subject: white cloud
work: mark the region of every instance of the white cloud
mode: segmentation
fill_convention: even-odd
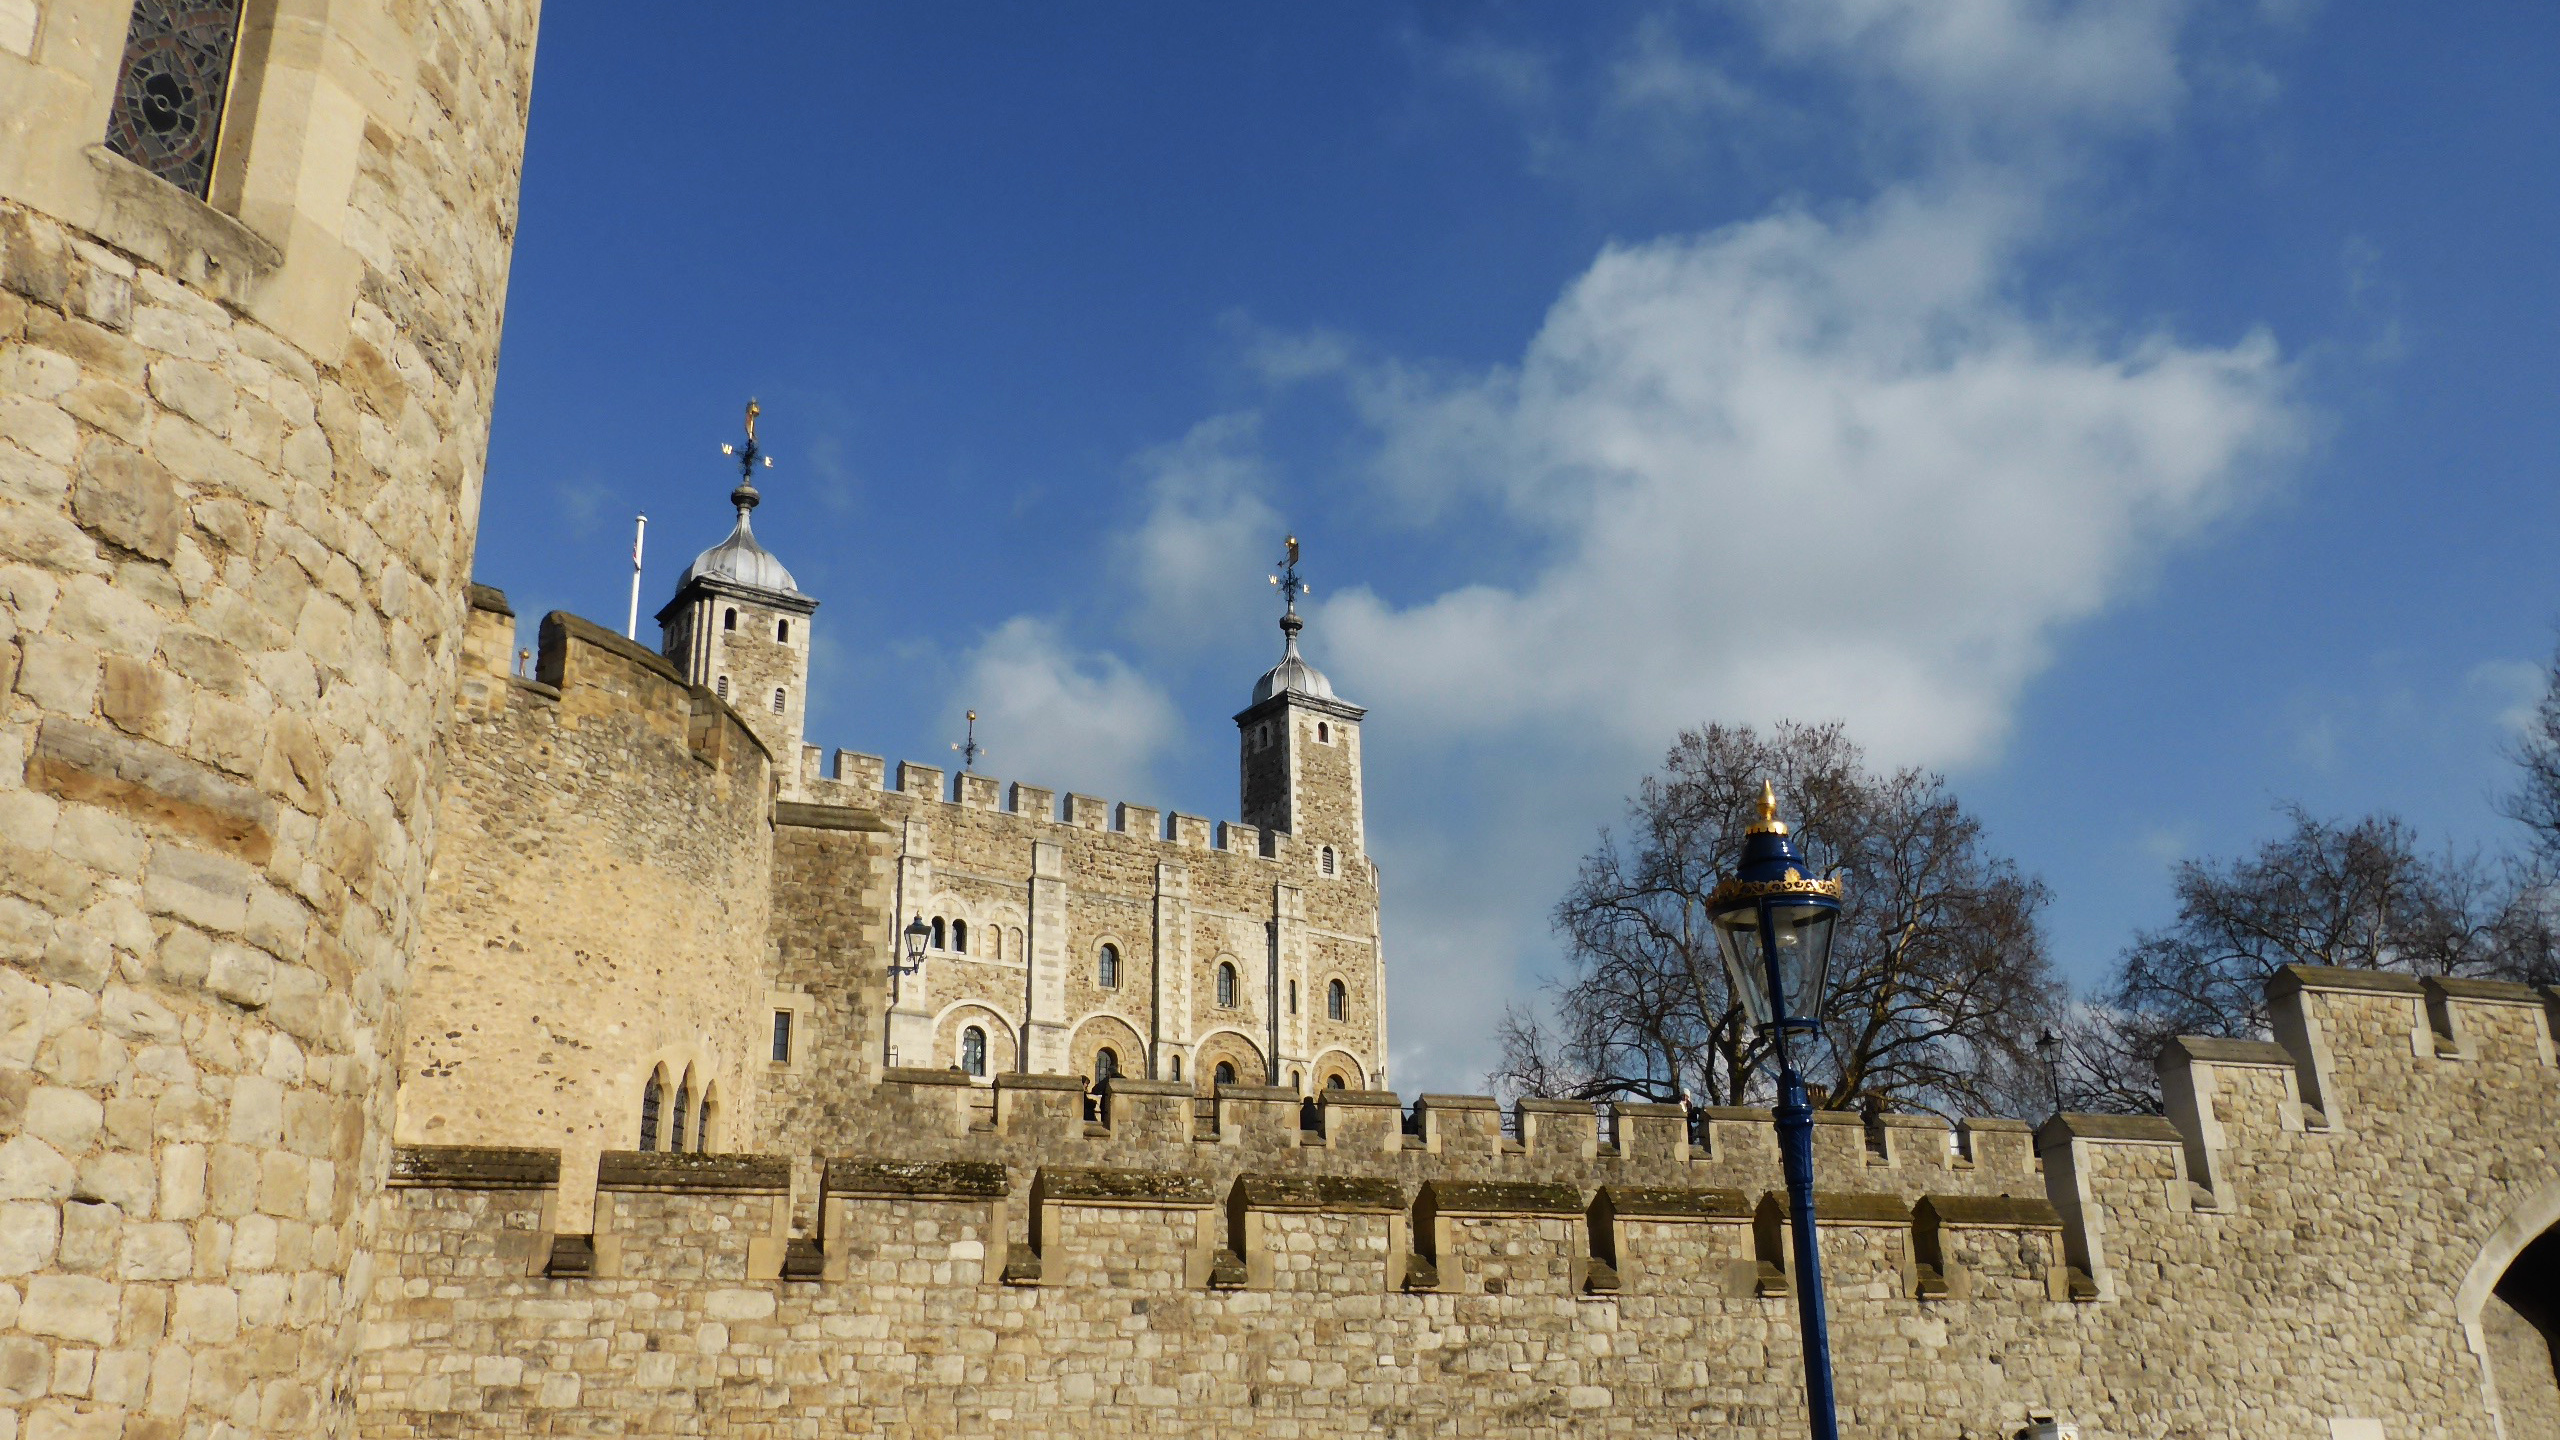
[[[2043,124],[2057,120],[2150,126],[2168,122],[2187,89],[2178,64],[2178,40],[2190,7],[2186,0],[1740,0],[1739,7],[1759,20],[1764,41],[1781,56],[1840,64],[1857,76],[1886,81],[1910,92],[1922,108],[1915,118],[1953,126]]]
[[[1232,639],[1267,601],[1257,577],[1279,546],[1282,522],[1262,497],[1265,470],[1254,448],[1258,423],[1251,414],[1230,414],[1199,422],[1178,442],[1147,452],[1139,462],[1148,475],[1150,507],[1146,518],[1121,547],[1123,568],[1132,576],[1138,601],[1132,628],[1149,643],[1175,650]],[[1282,345],[1277,348],[1305,359],[1311,352]]]
[[[978,711],[977,737],[989,748],[978,773],[1003,776],[1063,792],[1073,790],[1112,799],[1141,799],[1154,792],[1154,764],[1178,735],[1178,715],[1165,693],[1115,655],[1077,652],[1048,620],[1019,615],[988,634],[967,658],[949,717],[956,724],[966,708]]]
[[[2498,660],[2478,663],[2466,676],[2471,687],[2488,695],[2497,708],[2493,719],[2500,730],[2510,737],[2523,738],[2533,730],[2551,676],[2543,664],[2521,660]]]
[[[1838,223],[1787,213],[1712,234],[1609,249],[1559,300],[1517,366],[1452,386],[1410,382],[1366,386],[1387,482],[1425,517],[1493,511],[1554,559],[1517,584],[1488,580],[1405,606],[1359,590],[1327,603],[1320,621],[1339,674],[1404,722],[1452,732],[1549,732],[1625,754],[1646,754],[1701,719],[1845,718],[1882,758],[1948,766],[1982,758],[1999,742],[2020,687],[2044,665],[2055,630],[2120,596],[2161,549],[2246,496],[2300,433],[2275,345],[2263,335],[2206,347],[2155,335],[2111,346],[2026,312],[2001,281],[2022,235],[2020,204],[1994,191],[1898,192]]]

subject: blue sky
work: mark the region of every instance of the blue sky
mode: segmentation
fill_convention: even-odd
[[[992,774],[1222,817],[1235,808],[1231,715],[1278,648],[1265,573],[1284,532],[1303,536],[1316,588],[1306,648],[1370,717],[1371,840],[1385,870],[1395,1085],[1476,1089],[1502,1004],[1532,998],[1557,956],[1544,916],[1582,853],[1682,723],[1842,718],[1879,759],[1942,768],[2003,848],[2051,883],[2057,957],[2092,982],[2136,927],[2166,919],[2170,864],[2266,836],[2276,802],[2396,811],[2454,844],[2503,845],[2501,748],[2560,619],[2560,404],[2558,8],[2029,0],[1756,0],[1564,5],[1363,0],[1279,7],[1097,4],[848,4],[551,6],[546,15],[477,566],[528,619],[555,607],[621,620],[633,513],[651,515],[644,615],[727,522],[719,446],[754,393],[776,461],[758,529],[819,599],[811,740],[939,764],[974,705]]]

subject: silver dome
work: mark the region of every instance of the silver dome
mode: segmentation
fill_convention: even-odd
[[[1286,641],[1283,660],[1257,680],[1250,704],[1258,705],[1278,695],[1292,693],[1328,700],[1336,698],[1329,680],[1301,656],[1297,647],[1297,618],[1293,611],[1283,622]]]
[[[702,577],[772,591],[798,594],[795,580],[780,561],[760,545],[753,534],[746,507],[741,507],[734,530],[723,541],[699,554],[680,579],[679,587]]]

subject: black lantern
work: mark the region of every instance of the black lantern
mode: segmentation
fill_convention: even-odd
[[[931,933],[930,928],[919,913],[902,932],[905,956],[904,963],[900,963],[893,957],[891,968],[893,975],[904,976],[920,973],[924,955]]]
[[[1710,913],[1731,984],[1755,1027],[1814,1029],[1827,979],[1833,937],[1844,888],[1838,879],[1811,876],[1784,823],[1777,819],[1774,788],[1764,781],[1759,818],[1747,830],[1740,865],[1710,896]]]

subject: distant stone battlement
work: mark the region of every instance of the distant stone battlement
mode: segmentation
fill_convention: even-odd
[[[810,745],[803,750],[803,784],[813,796],[856,804],[863,796],[885,794],[1015,818],[1041,826],[1059,826],[1159,843],[1171,850],[1219,852],[1283,863],[1298,859],[1299,845],[1288,832],[1124,802],[967,773],[953,775],[941,767],[900,760],[895,767],[896,785],[887,784],[890,769],[883,757],[842,749],[829,753]]]
[[[1783,1189],[1767,1112],[1523,1100],[1511,1118],[1484,1097],[1334,1091],[1311,1105],[1289,1089],[1223,1085],[1207,1103],[1175,1084],[1007,1074],[990,1091],[949,1072],[889,1070],[859,1125],[826,1160],[606,1154],[592,1233],[556,1233],[556,1159],[538,1152],[405,1149],[396,1168],[360,1400],[368,1435],[517,1433],[557,1404],[725,1436],[797,1414],[836,1428],[970,1433],[1031,1417],[1043,1435],[1193,1428],[1472,1435],[1726,1429],[1787,1436],[1801,1424]],[[2560,1074],[2552,1039],[2560,995],[2519,986],[2297,969],[2276,980],[2277,1041],[2180,1040],[2161,1058],[2171,1113],[2016,1121],[1825,1115],[1816,1135],[1819,1206],[1845,1417],[1869,1435],[2015,1434],[2035,1414],[2075,1420],[2086,1434],[2322,1433],[2333,1418],[2383,1417],[2385,1434],[2494,1435],[2488,1378],[2501,1351],[2487,1284],[2560,1209]]]

